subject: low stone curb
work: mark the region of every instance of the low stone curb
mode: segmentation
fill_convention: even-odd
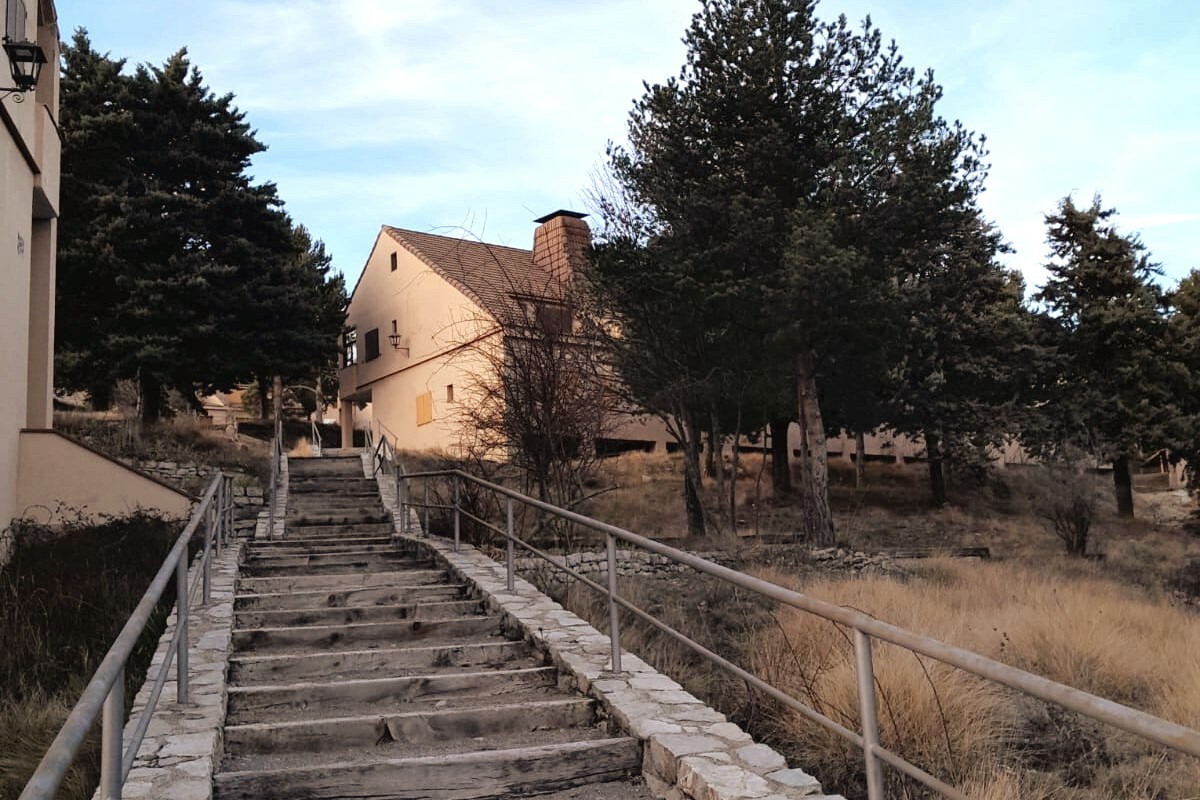
[[[221,756],[221,730],[225,713],[227,665],[232,633],[234,588],[240,553],[240,542],[233,542],[213,561],[211,571],[211,601],[207,606],[198,604],[188,609],[190,703],[184,707],[176,703],[175,669],[173,665],[123,790],[123,797],[132,800],[143,798],[182,800],[211,800],[213,771]],[[165,661],[177,620],[177,606],[170,615],[147,673],[147,680],[139,691],[124,731],[124,746],[129,747],[139,715],[148,702],[153,679]],[[189,570],[189,588],[200,578],[198,560]]]
[[[643,773],[652,792],[671,800],[845,800],[839,796],[823,795],[819,781],[801,770],[788,768],[785,759],[770,747],[755,743],[749,734],[634,655],[622,654],[623,673],[612,673],[609,638],[517,576],[512,593],[507,591],[505,567],[466,543],[455,553],[451,540],[403,534],[392,475],[373,475],[369,458],[364,455],[364,476],[377,479],[385,507],[395,519],[395,538],[410,541],[444,561],[461,580],[471,583],[489,607],[503,615],[505,627],[521,635],[549,654],[555,664],[583,692],[597,699],[613,722],[643,743]],[[409,530],[420,530],[411,517]]]

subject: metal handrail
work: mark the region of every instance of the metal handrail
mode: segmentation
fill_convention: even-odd
[[[217,471],[150,584],[113,643],[20,795],[18,800],[50,800],[54,796],[97,717],[102,716],[100,800],[118,800],[156,708],[174,660],[176,671],[177,704],[189,704],[188,612],[197,590],[202,591],[202,604],[211,602],[211,561],[228,544],[234,535],[232,477]],[[147,704],[142,710],[128,744],[122,749],[125,709],[124,677],[127,663],[172,577],[176,586],[176,626],[165,659],[154,678]],[[204,548],[194,557],[200,561],[200,580],[188,586],[187,546],[202,524],[204,529]]]
[[[310,429],[311,437],[315,452],[316,455],[321,455],[323,448],[323,443],[319,428],[316,419],[312,419],[310,422]]]
[[[1190,728],[883,621],[861,611],[829,603],[743,573],[617,527],[553,505],[456,469],[399,474],[397,492],[407,497],[407,482],[418,478],[426,482],[425,508],[429,508],[427,482],[433,478],[451,478],[454,482],[454,545],[457,550],[461,514],[482,523],[485,528],[506,537],[507,585],[511,592],[515,576],[514,547],[519,546],[608,597],[613,671],[621,672],[619,608],[624,608],[718,666],[863,749],[870,800],[884,800],[883,761],[952,800],[969,800],[968,796],[880,745],[876,703],[876,681],[872,657],[872,639],[889,643],[1141,737],[1178,752],[1200,758],[1200,732]],[[618,539],[775,601],[853,629],[861,731],[856,733],[788,694],[716,654],[618,595],[616,580],[615,544]],[[513,534],[512,507],[514,500],[606,535],[608,588],[587,579]],[[460,508],[459,487],[466,480],[506,498],[507,526],[503,530]]]

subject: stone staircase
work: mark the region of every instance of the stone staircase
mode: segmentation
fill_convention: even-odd
[[[640,781],[641,753],[637,739],[610,733],[599,717],[595,701],[560,686],[560,676],[530,644],[505,637],[499,616],[489,614],[464,584],[455,582],[443,565],[392,539],[393,526],[372,480],[363,479],[360,458],[290,459],[289,505],[284,539],[254,541],[247,546],[237,586],[223,757],[214,778],[214,800],[417,799],[513,798],[651,798]]]

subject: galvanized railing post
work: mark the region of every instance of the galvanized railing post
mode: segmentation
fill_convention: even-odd
[[[402,533],[408,534],[410,529],[409,510],[410,505],[409,500],[409,486],[407,477],[401,477],[402,497],[400,505],[400,509],[402,524]]]
[[[506,555],[507,577],[506,587],[509,592],[514,591],[515,552],[513,534],[513,502],[511,497],[506,497],[507,535],[506,540],[507,546]]]
[[[884,800],[884,787],[881,763],[875,751],[879,744],[879,736],[874,672],[870,636],[857,628],[854,632],[854,646],[856,658],[857,686],[859,701],[868,796],[868,800]]]
[[[208,605],[211,601],[211,553],[214,528],[214,519],[212,501],[204,513],[204,522],[205,526],[203,551],[201,563],[202,577],[202,605]]]
[[[122,794],[123,776],[123,736],[125,703],[124,698],[124,668],[118,672],[103,705],[102,724],[100,795],[101,800],[120,800]]]
[[[395,486],[395,500],[398,513],[403,517],[404,511],[404,507],[401,495],[401,475],[398,459],[393,464],[393,475]],[[406,530],[405,529],[402,522],[402,530]]]
[[[423,534],[426,538],[430,535],[429,524],[429,481],[427,477],[423,481]]]
[[[622,672],[619,620],[619,607],[617,601],[617,567],[615,537],[608,532],[606,539],[608,582],[608,595],[612,672]]]
[[[234,522],[234,513],[235,509],[233,479],[233,476],[226,476],[227,487],[226,494],[226,531],[227,541],[232,541],[235,529]]]
[[[215,500],[215,507],[214,516],[215,522],[216,556],[221,557],[223,545],[224,509],[224,501],[225,487],[224,478],[218,472],[218,485]]]
[[[189,703],[188,662],[189,630],[188,632],[189,601],[188,572],[185,548],[176,565],[176,602],[177,615],[176,623],[178,632],[175,658],[177,689],[177,701],[180,705]]]
[[[461,481],[457,475],[453,479],[453,529],[454,541],[453,548],[455,552],[458,552],[460,543],[460,527],[461,523],[460,516],[460,493]]]

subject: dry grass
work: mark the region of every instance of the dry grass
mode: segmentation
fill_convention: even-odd
[[[862,610],[893,623],[1193,727],[1200,727],[1200,621],[1193,615],[1144,598],[1132,590],[1098,578],[1063,579],[1060,575],[1013,564],[972,565],[940,561],[928,567],[923,581],[907,584],[879,577],[855,581],[822,581],[801,587],[807,594]],[[1200,764],[1182,757],[1169,758],[1137,740],[1032,701],[896,647],[879,645],[875,652],[883,742],[935,774],[960,784],[988,787],[981,797],[1132,798],[1183,798],[1200,785]],[[754,671],[851,728],[858,727],[852,652],[844,633],[828,622],[786,607],[776,613],[776,625],[760,630],[748,650]],[[861,792],[860,755],[838,738],[778,707],[769,717],[767,732],[803,764],[820,765],[821,777],[851,797]],[[889,796],[921,797],[912,787],[896,781]],[[769,572],[761,576],[782,584],[794,583],[785,575]]]

